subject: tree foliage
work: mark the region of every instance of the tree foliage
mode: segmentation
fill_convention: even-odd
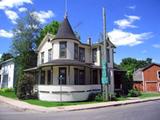
[[[1,57],[0,62],[5,61],[14,57],[13,56],[11,53],[3,53]]]
[[[27,12],[26,11],[25,16],[21,16],[17,21],[17,23],[14,29],[13,30],[13,34],[12,51],[15,58],[15,62],[16,66],[15,68],[16,74],[16,81],[17,85],[15,87],[16,90],[22,90],[16,87],[19,87],[18,83],[22,83],[20,82],[24,76],[24,69],[30,68],[31,67],[36,66],[37,58],[36,60],[37,56],[35,50],[37,48],[36,43],[36,41],[39,35],[40,28],[40,24],[37,19],[36,16],[33,15],[32,12]],[[15,91],[18,93],[21,91]],[[22,97],[17,96],[20,98]]]
[[[52,21],[52,22],[48,24],[42,29],[41,28],[40,34],[36,42],[36,44],[38,47],[40,43],[43,39],[47,33],[49,33],[53,35],[55,35],[57,33],[59,26],[59,22],[56,21]]]
[[[122,61],[119,66],[122,70],[126,71],[126,75],[124,76],[124,80],[122,82],[123,89],[125,94],[129,94],[127,93],[132,89],[133,79],[133,72],[140,68],[142,68],[152,63],[152,59],[150,58],[145,59],[147,60],[138,60],[134,58],[129,58],[131,57],[122,59]]]

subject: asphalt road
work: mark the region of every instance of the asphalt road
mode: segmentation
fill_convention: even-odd
[[[56,112],[45,113],[32,111],[24,111],[13,107],[3,103],[0,103],[0,120],[160,120],[160,100],[158,101],[154,101],[150,102],[140,103],[129,105],[113,107],[102,108],[89,110],[75,111]]]

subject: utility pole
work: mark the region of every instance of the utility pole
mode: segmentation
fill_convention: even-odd
[[[104,7],[103,10],[103,49],[102,64],[102,79],[101,77],[102,84],[103,100],[108,100],[109,98],[109,92],[108,85],[109,81],[108,72],[107,60],[106,53],[106,46],[107,48],[106,43],[106,39],[107,41],[106,36],[106,12]]]

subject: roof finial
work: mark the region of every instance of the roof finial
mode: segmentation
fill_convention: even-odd
[[[65,0],[65,13],[64,18],[67,18],[67,6],[68,8],[67,3],[69,1]]]

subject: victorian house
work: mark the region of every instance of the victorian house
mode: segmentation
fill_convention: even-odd
[[[87,41],[87,43],[83,43],[78,39],[74,33],[70,24],[67,16],[65,16],[63,22],[62,22],[56,35],[47,34],[43,39],[37,50],[38,56],[37,67],[25,70],[25,72],[32,73],[36,73],[35,78],[37,85],[38,96],[40,100],[55,101],[80,101],[87,100],[91,93],[100,92],[101,90],[101,61],[103,49],[103,42],[99,42],[94,44],[93,45],[90,37]],[[114,91],[114,75],[113,64],[114,58],[113,56],[115,47],[108,38],[106,48],[107,52],[107,56],[108,70],[110,81],[109,86],[109,90],[112,94]]]

